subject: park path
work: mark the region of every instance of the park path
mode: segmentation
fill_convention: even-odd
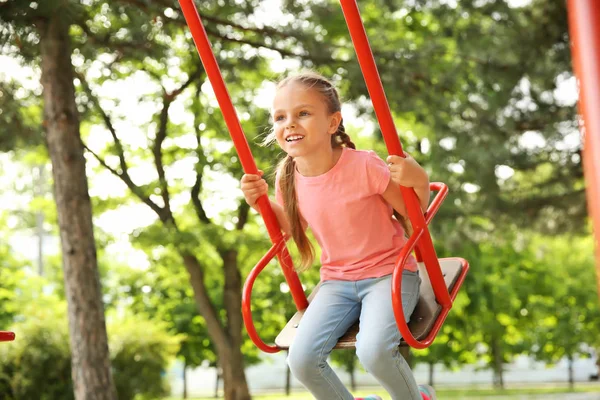
[[[482,400],[492,400],[490,399],[499,400],[600,400],[600,393],[561,393],[559,394],[549,394],[509,396],[487,396],[479,398]],[[475,399],[473,396],[468,399]]]

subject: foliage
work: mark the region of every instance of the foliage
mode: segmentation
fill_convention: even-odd
[[[584,238],[571,238],[560,237],[550,240],[546,238],[536,238],[534,244],[537,258],[541,260],[545,266],[546,281],[552,281],[552,292],[544,294],[539,292],[531,293],[533,311],[536,316],[536,323],[530,333],[533,340],[533,354],[539,359],[552,363],[558,362],[561,358],[566,357],[572,360],[578,355],[588,356],[591,348],[600,346],[598,339],[600,335],[600,310],[598,306],[598,290],[595,277],[592,237]]]
[[[482,360],[501,375],[503,362],[533,347],[538,358],[552,361],[582,349],[581,344],[599,337],[588,247],[581,161],[574,102],[560,96],[572,78],[564,1],[535,0],[525,7],[511,8],[506,1],[396,1],[372,0],[359,4],[403,146],[425,166],[433,180],[448,183],[451,192],[431,226],[439,256],[462,256],[471,263],[471,271],[435,345],[426,352],[417,352],[417,361],[440,362],[450,367]],[[89,149],[90,178],[96,215],[144,204],[160,211],[131,232],[130,241],[149,258],[149,270],[111,263],[111,254],[102,255],[109,307],[166,322],[168,331],[182,336],[179,354],[190,365],[217,361],[213,341],[208,336],[205,318],[199,314],[179,252],[188,251],[199,259],[209,297],[223,327],[228,327],[231,315],[225,309],[224,253],[236,250],[238,271],[244,277],[269,246],[260,217],[244,209],[236,183],[242,171],[176,1],[139,2],[90,0],[84,9],[66,1],[71,25],[83,138]],[[256,99],[282,69],[277,64],[315,68],[332,78],[361,117],[347,129],[361,148],[375,148],[383,157],[386,152],[377,129],[372,133],[367,123],[376,121],[338,3],[285,0],[284,16],[267,28],[256,25],[253,13],[261,2],[197,1],[226,81],[259,168],[271,173],[279,150],[257,146],[269,126],[269,113]],[[0,148],[19,147],[40,135],[41,115],[38,92],[16,89],[16,82],[4,82],[0,120],[12,130],[0,135]],[[261,275],[252,295],[257,329],[268,342],[294,312],[280,268],[273,263]],[[36,60],[36,34],[19,23],[15,31],[1,30],[8,53],[29,61]],[[40,13],[22,2],[0,3],[0,20]],[[2,279],[8,297],[0,306],[0,320],[14,317],[13,282]],[[247,364],[259,360],[255,347],[246,338],[242,345]],[[308,290],[319,280],[316,268],[300,276]],[[586,239],[561,237],[550,240],[546,234],[585,235]],[[31,228],[31,213],[22,212],[22,226]],[[49,212],[42,195],[34,207]],[[144,88],[128,97],[122,88]],[[570,268],[552,268],[557,259]],[[579,249],[573,257],[567,253],[570,247]],[[14,129],[23,140],[15,142]]]
[[[16,333],[17,339],[13,342],[0,345],[0,395],[3,399],[26,400],[65,400],[74,399],[71,376],[71,361],[66,313],[66,302],[54,295],[37,295],[34,297],[24,296],[19,300],[20,320],[9,328]],[[168,334],[161,324],[137,317],[117,318],[109,322],[111,360],[114,377],[120,399],[153,399],[168,394],[168,388],[164,376],[165,371],[178,349],[179,337]]]
[[[133,400],[154,399],[167,395],[170,389],[165,378],[166,370],[179,347],[179,337],[169,334],[165,328],[164,324],[137,317],[127,317],[122,320],[113,322],[109,325],[111,360],[113,375],[119,398],[123,400]]]
[[[9,400],[54,400],[63,399],[68,400],[74,398],[71,377],[71,362],[65,310],[67,305],[62,301],[50,296],[42,296],[37,299],[32,299],[22,306],[21,310],[26,317],[11,327],[18,339],[11,343],[4,343],[0,348],[0,367],[1,385],[0,389],[2,398]]]

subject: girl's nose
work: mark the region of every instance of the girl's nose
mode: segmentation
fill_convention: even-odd
[[[289,129],[294,129],[296,126],[296,124],[292,122],[289,124],[288,124],[286,128]]]

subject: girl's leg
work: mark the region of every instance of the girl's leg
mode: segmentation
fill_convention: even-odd
[[[360,316],[360,328],[356,345],[358,358],[367,371],[373,375],[395,400],[421,400],[421,396],[416,382],[408,364],[399,352],[399,345],[401,337],[396,324],[392,306],[391,285],[392,275],[376,279],[367,279],[359,282],[360,295],[362,299],[362,310]],[[412,313],[419,298],[420,278],[416,272],[404,271],[402,282],[402,296],[404,313],[407,319]]]
[[[354,282],[336,281],[326,281],[321,286],[302,319],[289,352],[288,361],[292,374],[308,389],[317,400],[350,400],[354,398],[344,386],[327,362],[327,358],[337,341],[358,318],[360,313],[360,303]]]

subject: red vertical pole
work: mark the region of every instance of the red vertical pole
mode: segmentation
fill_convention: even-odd
[[[202,22],[193,0],[179,0],[184,15],[191,32],[200,57],[216,96],[245,173],[252,174],[257,174],[258,170],[225,84]],[[298,277],[293,267],[292,261],[286,247],[278,255],[281,266],[297,309],[302,310],[308,306],[307,300]],[[267,196],[262,196],[258,201],[259,208],[269,234],[271,241],[275,244],[283,240],[281,230]]]
[[[362,21],[356,0],[340,0],[341,7],[356,51],[357,56],[374,108],[388,151],[392,155],[405,156],[402,149],[376,65]],[[449,308],[452,303],[439,264],[437,257],[418,198],[413,189],[400,186],[403,198],[406,204],[408,215],[415,232],[422,230],[425,231],[417,244],[417,253],[425,263],[436,298],[441,305]],[[429,266],[437,266],[437,268],[429,268]]]
[[[571,39],[573,62],[574,70],[579,82],[579,112],[583,119],[580,126],[582,132],[584,173],[586,181],[587,200],[589,213],[592,220],[596,239],[596,257],[597,279],[600,296],[600,0],[568,0],[569,28]]]

